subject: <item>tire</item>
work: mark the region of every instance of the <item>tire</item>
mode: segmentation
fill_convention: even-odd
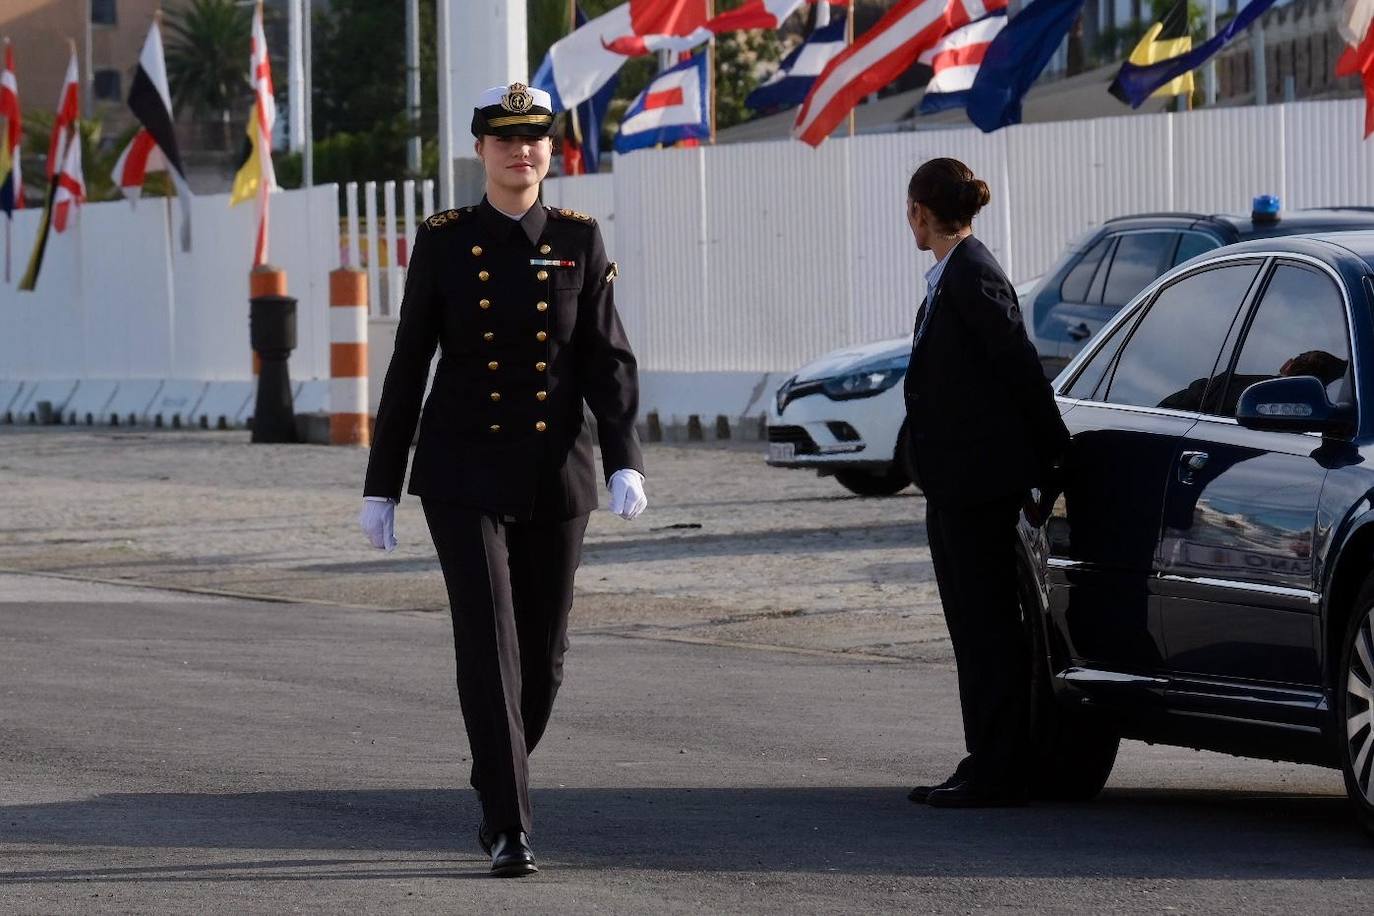
[[[1336,673],[1337,714],[1335,724],[1342,771],[1351,806],[1361,827],[1374,839],[1374,703],[1374,575],[1370,575],[1359,589],[1342,642],[1341,666]]]
[[[835,478],[844,487],[856,495],[867,497],[891,496],[905,489],[911,482],[908,476],[898,465],[894,464],[884,471],[853,470],[835,471]]]
[[[1064,706],[1054,696],[1044,623],[1033,595],[1023,584],[1021,601],[1031,655],[1031,736],[1030,795],[1034,799],[1081,802],[1096,798],[1112,773],[1120,742],[1119,736],[1109,724],[1086,712]]]

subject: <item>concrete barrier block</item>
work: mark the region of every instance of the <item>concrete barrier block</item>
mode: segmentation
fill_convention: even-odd
[[[109,418],[108,406],[114,397],[119,385],[118,380],[106,379],[87,379],[81,381],[63,411],[63,422],[68,425],[105,425]]]
[[[165,384],[163,380],[145,379],[121,380],[113,397],[106,407],[104,423],[109,425],[128,426],[151,425],[149,409]]]
[[[38,423],[39,402],[45,402],[51,405],[52,416],[59,418],[77,387],[77,381],[69,378],[64,380],[45,380],[34,383],[27,392],[19,397],[17,407],[13,409],[15,423],[27,424]]]
[[[235,381],[210,381],[198,405],[190,412],[189,425],[211,429],[226,428],[241,428],[245,417],[252,412],[252,401],[256,392],[256,382],[248,380]]]
[[[191,416],[205,394],[209,386],[209,382],[193,380],[167,380],[148,408],[148,415],[152,425],[173,428],[181,428],[193,425],[190,421]]]

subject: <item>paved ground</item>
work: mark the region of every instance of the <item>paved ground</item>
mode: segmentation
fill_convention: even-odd
[[[401,507],[402,550],[386,556],[361,547],[353,522],[364,455],[347,449],[250,447],[240,434],[109,434],[0,428],[0,566],[25,574],[0,574],[0,912],[863,912],[1349,912],[1366,910],[1374,888],[1374,849],[1350,824],[1335,772],[1129,743],[1099,801],[1010,811],[942,812],[908,805],[906,786],[946,772],[960,754],[953,675],[925,552],[919,496],[857,501],[829,481],[765,469],[752,449],[650,448],[651,513],[632,525],[599,513],[593,524],[565,690],[534,769],[541,876],[528,882],[479,881],[485,865],[470,836],[477,811],[462,785],[465,760],[440,583],[414,499]],[[169,590],[214,589],[275,597],[270,603]],[[144,582],[156,590],[78,579]]]
[[[457,776],[465,767],[444,621],[437,615],[210,599],[16,576],[0,576],[0,910],[8,912],[779,912],[1354,912],[1366,909],[1374,886],[1374,851],[1349,825],[1334,773],[1130,744],[1107,792],[1096,803],[981,812],[936,811],[907,804],[904,789],[917,776],[942,773],[958,755],[952,674],[944,664],[892,663],[604,636],[576,639],[555,723],[534,761],[541,876],[521,883],[480,880],[485,864],[470,836],[477,811]]]
[[[389,555],[369,549],[355,524],[366,457],[364,450],[301,446],[250,446],[247,433],[98,432],[0,426],[0,487],[5,491],[5,522],[0,531],[0,569],[40,571],[164,586],[201,588],[394,609],[445,607],[442,581],[417,500],[406,496],[398,510],[399,549]],[[593,515],[574,624],[579,629],[852,652],[906,658],[947,658],[949,649],[924,542],[922,500],[912,491],[890,499],[860,499],[809,472],[768,469],[762,462],[759,443],[731,447],[648,446],[650,511],[631,524],[602,511]]]

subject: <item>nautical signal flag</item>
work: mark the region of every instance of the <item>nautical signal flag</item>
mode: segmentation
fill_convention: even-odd
[[[182,163],[173,126],[174,120],[159,25],[155,19],[145,40],[128,96],[128,104],[142,128],[122,153],[114,171],[114,180],[131,200],[136,200],[141,192],[143,180],[148,172],[167,170],[175,187],[182,215],[181,242],[183,250],[191,250],[191,193]]]
[[[76,128],[79,115],[79,91],[77,55],[73,44],[66,74],[59,96],[57,111],[54,119],[45,171],[49,185],[44,200],[44,211],[25,273],[20,280],[18,288],[24,291],[34,291],[40,273],[50,232],[53,207],[57,196],[60,176],[67,160],[69,144],[79,147],[80,141]],[[79,148],[77,164],[79,169]]]
[[[1362,40],[1357,45],[1347,48],[1337,62],[1335,75],[1339,77],[1359,75],[1363,82],[1366,105],[1364,136],[1366,140],[1374,130],[1374,30],[1366,19],[1363,23],[1365,30]]]
[[[11,217],[14,209],[23,208],[24,203],[20,156],[22,139],[22,125],[17,78],[15,70],[13,48],[6,38],[5,43],[5,69],[0,75],[0,119],[4,125],[4,130],[0,134],[0,209]]]
[[[65,232],[70,222],[72,211],[86,201],[86,192],[82,163],[81,144],[79,135],[75,135],[67,145],[63,164],[57,176],[56,188],[53,201],[52,227],[59,233]]]
[[[1112,94],[1129,102],[1132,107],[1138,107],[1157,90],[1202,65],[1237,35],[1241,33],[1274,4],[1275,0],[1253,0],[1211,38],[1183,53],[1151,63],[1142,65],[1127,61],[1121,68],[1112,85]]]
[[[592,97],[630,58],[658,51],[685,52],[697,47],[719,33],[744,29],[777,29],[805,0],[749,0],[736,8],[709,18],[707,0],[628,0],[578,28],[552,45],[531,81],[532,86],[549,92],[555,112],[570,109]]]
[[[863,98],[885,87],[947,34],[1006,6],[1006,0],[900,0],[876,24],[830,61],[815,83],[799,111],[793,129],[794,137],[818,147]]]
[[[710,137],[710,114],[707,101],[707,54],[699,53],[658,75],[630,106],[621,122],[614,149],[619,153],[692,139],[701,139]]]
[[[934,73],[925,88],[920,108],[921,113],[928,114],[952,108],[963,107],[991,42],[1007,23],[1006,9],[1001,9],[984,18],[949,33],[934,46],[920,56],[919,61],[931,67]]]
[[[833,18],[826,24],[817,26],[805,41],[784,58],[772,76],[749,94],[744,103],[750,108],[762,111],[781,109],[801,104],[821,73],[832,59],[844,50],[846,43],[846,20],[843,14]],[[819,7],[828,10],[828,6],[823,3]]]
[[[1146,66],[1187,53],[1192,49],[1192,40],[1188,20],[1188,0],[1177,0],[1163,18],[1152,25],[1131,53],[1127,62],[1137,66]],[[1151,94],[1159,98],[1180,95],[1191,95],[1195,86],[1193,73],[1189,71],[1158,88]],[[1108,91],[1120,100],[1130,104],[1118,81],[1114,81]]]
[[[1021,121],[1021,101],[1050,60],[1079,16],[1084,0],[1033,0],[1010,19],[989,43],[966,98],[965,109],[970,120],[986,133]]]
[[[272,159],[271,140],[276,111],[270,64],[263,25],[263,6],[259,1],[253,15],[250,58],[250,76],[254,91],[254,102],[246,128],[246,138],[231,192],[230,206],[236,205],[250,199],[255,200],[257,222],[253,267],[266,264],[268,239],[269,195],[276,188],[275,173]]]

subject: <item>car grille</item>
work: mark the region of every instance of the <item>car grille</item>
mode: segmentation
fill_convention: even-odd
[[[819,450],[816,444],[804,428],[797,426],[769,426],[767,431],[769,443],[792,443],[795,447],[795,453],[799,455],[812,454],[817,454]]]

